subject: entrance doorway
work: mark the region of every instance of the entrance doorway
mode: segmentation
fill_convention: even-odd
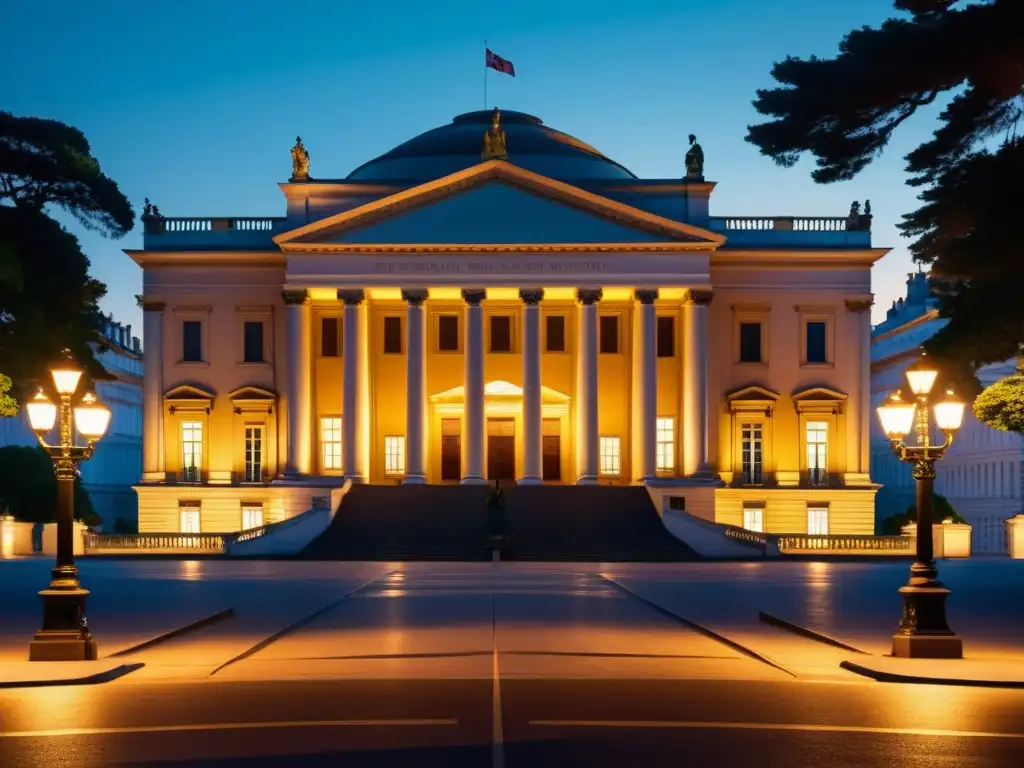
[[[514,419],[487,419],[488,437],[487,451],[488,479],[492,481],[499,480],[513,481],[515,477],[515,434]]]
[[[441,481],[459,481],[461,477],[461,421],[457,418],[451,418],[441,420]]]
[[[542,426],[542,477],[545,482],[556,482],[561,481],[560,428],[560,419],[544,419]]]

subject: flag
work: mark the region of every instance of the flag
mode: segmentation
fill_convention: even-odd
[[[485,66],[495,70],[509,75],[515,78],[515,72],[513,63],[496,55],[488,48],[486,51],[486,62]]]

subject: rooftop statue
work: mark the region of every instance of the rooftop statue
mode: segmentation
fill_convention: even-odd
[[[688,138],[690,147],[685,156],[686,174],[686,179],[703,180],[704,176],[704,154],[700,144],[696,142],[696,135],[690,134]]]
[[[293,166],[293,172],[290,181],[295,182],[303,182],[309,180],[309,166],[310,158],[308,152],[302,143],[301,137],[297,136],[295,145],[291,150],[291,154]]]
[[[481,155],[482,159],[486,160],[491,159],[508,159],[506,143],[506,135],[500,124],[501,115],[499,110],[496,106],[492,115],[491,125],[485,133],[483,139],[483,147]]]

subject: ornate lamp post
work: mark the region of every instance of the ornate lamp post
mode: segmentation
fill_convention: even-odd
[[[30,644],[29,661],[61,661],[92,660],[97,658],[97,647],[88,629],[84,613],[85,601],[88,591],[81,588],[74,560],[73,524],[74,510],[74,482],[78,465],[91,457],[95,444],[107,430],[112,412],[91,392],[85,393],[73,407],[72,400],[83,372],[75,363],[69,352],[65,352],[65,359],[50,371],[60,400],[57,406],[40,390],[26,405],[31,426],[54,463],[57,482],[57,545],[56,564],[49,587],[41,592],[44,609],[43,625]],[[49,445],[43,437],[57,422],[59,429],[58,445]],[[74,442],[74,428],[86,439],[86,446],[77,446]]]
[[[922,357],[909,367],[906,374],[910,388],[916,399],[916,404],[904,401],[898,392],[877,409],[882,426],[896,456],[912,465],[916,488],[917,528],[915,561],[911,566],[909,583],[900,589],[903,600],[903,611],[899,629],[893,637],[893,656],[909,658],[962,658],[962,642],[948,626],[945,613],[945,603],[950,591],[938,580],[937,569],[933,556],[933,487],[935,476],[935,462],[940,459],[951,444],[956,430],[960,428],[965,405],[950,392],[932,404],[936,424],[946,437],[941,445],[930,445],[929,422],[929,395],[939,372]],[[912,430],[915,434],[914,444],[908,445],[906,439]]]

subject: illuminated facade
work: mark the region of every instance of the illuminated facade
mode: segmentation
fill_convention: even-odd
[[[312,179],[300,144],[291,182],[280,184],[288,205],[285,217],[264,219],[176,219],[147,214],[144,249],[128,253],[144,270],[146,360],[144,474],[139,490],[141,531],[227,531],[282,519],[321,503],[346,478],[367,483],[644,483],[679,499],[696,515],[773,532],[872,533],[875,489],[869,478],[870,267],[886,250],[871,247],[870,215],[824,218],[715,217],[708,210],[714,183],[691,171],[685,179],[642,180],[587,145],[521,113],[502,113],[508,159],[482,159],[481,142],[493,115],[480,111],[420,135],[339,180]]]

